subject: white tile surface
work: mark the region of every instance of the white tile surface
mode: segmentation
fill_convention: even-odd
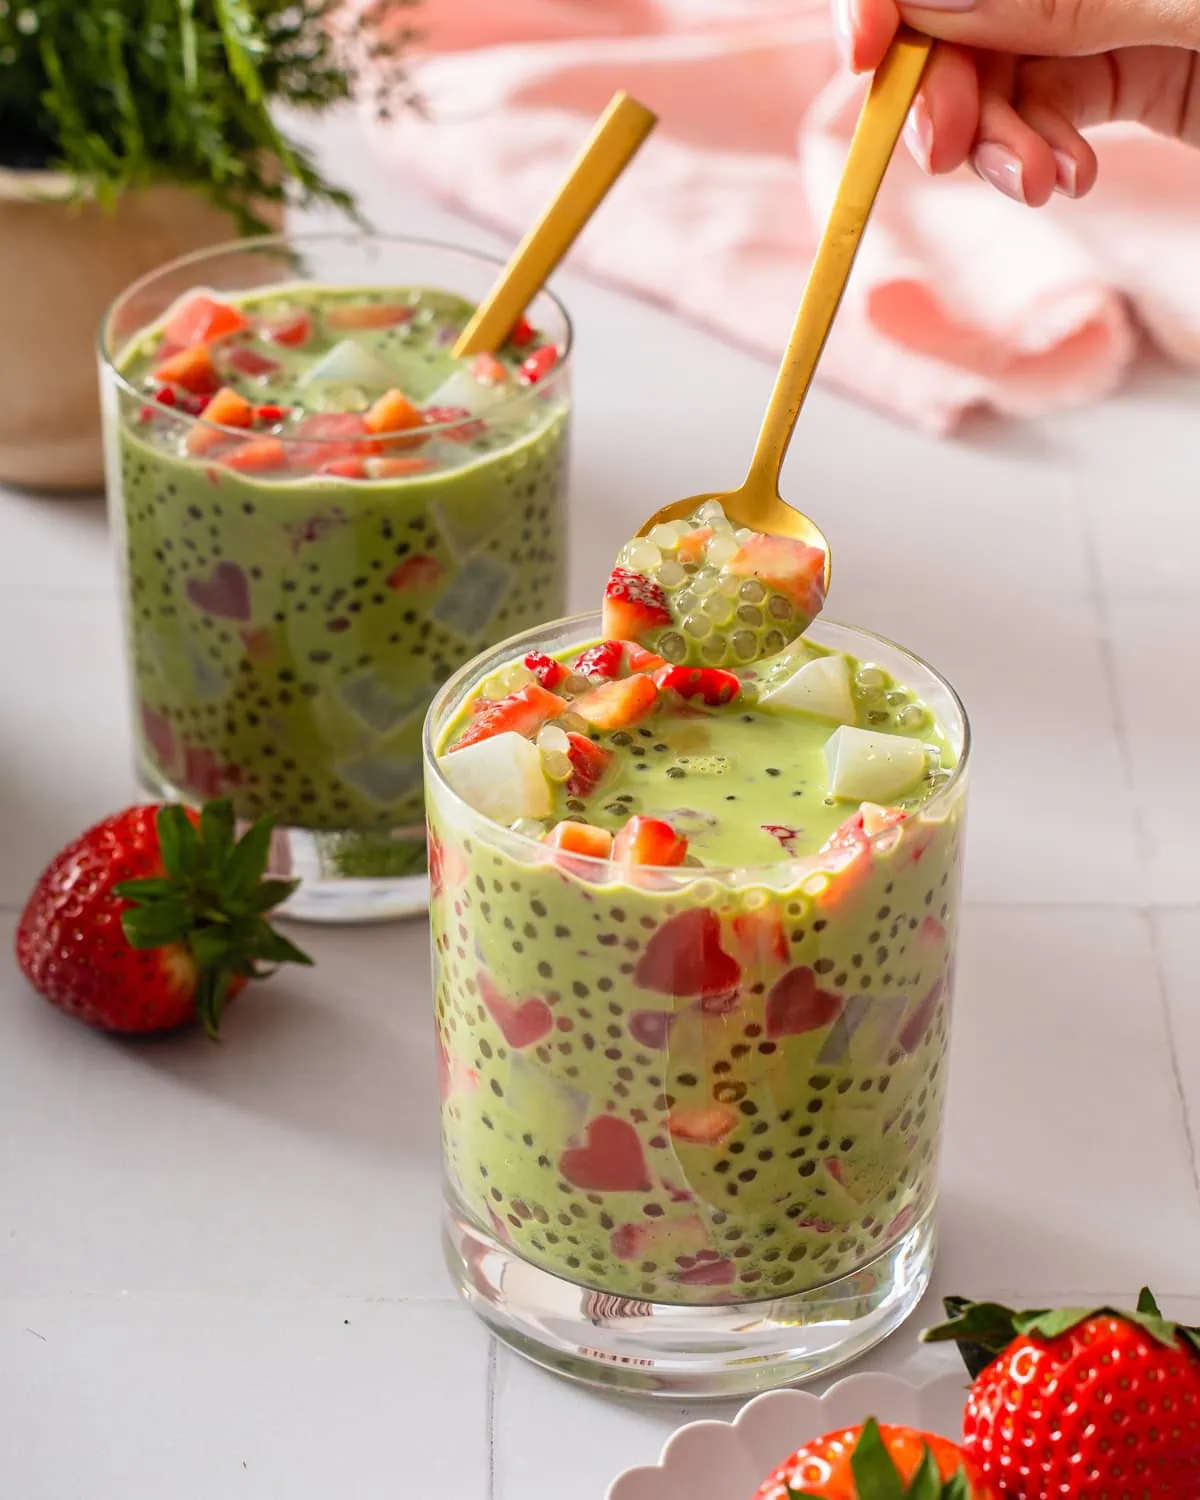
[[[132,1047],[111,1044],[64,1020],[27,992],[7,955],[0,966],[0,1490],[15,1500],[376,1500],[453,1494],[457,1500],[598,1500],[618,1468],[651,1460],[686,1410],[640,1407],[578,1391],[495,1349],[453,1298],[439,1261],[437,1155],[424,923],[303,936],[319,966],[280,978],[232,1011],[222,1047],[191,1037]],[[1200,820],[1193,803],[1200,623],[1200,523],[1193,493],[1197,383],[1153,369],[1108,408],[1017,429],[982,422],[961,442],[938,444],[818,390],[811,398],[788,465],[786,487],[825,523],[837,551],[833,613],[900,638],[947,670],[967,700],[978,740],[938,1275],[925,1310],[869,1362],[923,1379],[954,1359],[916,1340],[943,1292],[968,1291],[1033,1303],[1126,1298],[1149,1279],[1173,1310],[1200,1322],[1200,1203],[1195,1170],[1200,1124]],[[100,505],[0,496],[0,808],[0,942],[8,954],[15,914],[43,860],[82,826],[126,800],[131,784],[116,606]],[[579,326],[571,595],[580,607],[593,599],[617,543],[663,499],[739,480],[772,371],[651,309],[565,274],[559,281]],[[351,125],[332,124],[318,142],[362,191],[379,226],[496,247],[495,237],[413,197],[370,164]],[[1128,545],[1129,501],[1147,535]]]

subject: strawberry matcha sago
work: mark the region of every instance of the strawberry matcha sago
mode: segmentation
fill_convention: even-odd
[[[813,620],[823,603],[823,553],[732,528],[715,503],[626,547],[606,589],[602,617],[560,622],[496,649],[461,671],[436,700],[426,730],[434,962],[450,1263],[461,1290],[500,1333],[533,1357],[585,1379],[675,1393],[731,1393],[838,1364],[884,1335],[911,1310],[928,1280],[946,1062],[967,754],[966,722],[954,692],[923,663],[873,635]]]
[[[267,242],[191,258],[133,287],[111,315],[104,344],[110,491],[118,517],[139,764],[147,787],[192,803],[224,795],[244,821],[270,813],[289,834],[284,872],[309,876],[290,910],[314,916],[380,915],[421,901],[425,863],[420,737],[424,715],[439,685],[477,651],[562,609],[568,328],[558,303],[542,295],[497,353],[456,360],[451,347],[496,272],[491,262],[441,247],[356,238]]]

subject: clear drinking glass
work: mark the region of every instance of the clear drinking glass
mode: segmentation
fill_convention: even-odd
[[[376,294],[423,287],[478,302],[498,275],[499,263],[484,255],[432,242],[347,234],[251,239],[174,261],[131,286],[111,308],[101,329],[100,356],[109,498],[120,560],[139,775],[149,794],[192,802],[227,795],[243,820],[273,812],[278,820],[272,870],[303,879],[286,913],[320,921],[370,920],[424,910],[428,895],[420,738],[425,711],[440,685],[481,648],[562,610],[565,587],[565,469],[570,413],[571,323],[557,298],[542,292],[527,317],[560,352],[551,374],[488,408],[485,422],[463,422],[461,415],[422,428],[417,462],[410,433],[387,478],[315,473],[332,447],[280,431],[284,452],[269,469],[238,469],[222,456],[246,436],[157,403],[125,373],[146,335],[184,295],[202,288],[223,299],[353,288]],[[260,400],[285,404],[289,394],[268,371]],[[438,325],[437,335],[447,346],[455,330]]]
[[[823,621],[808,632],[817,642],[879,665],[921,698],[943,727],[958,764],[943,786],[901,825],[873,836],[835,876],[808,859],[755,868],[650,870],[560,853],[482,818],[451,792],[434,752],[477,684],[530,649],[554,653],[599,638],[598,616],[561,620],[496,647],[459,671],[434,700],[424,738],[430,840],[432,943],[440,1073],[448,1267],[462,1295],[502,1338],[538,1363],[583,1381],[667,1396],[729,1396],[815,1375],[855,1357],[898,1326],[919,1301],[931,1273],[969,743],[967,717],[951,686],[922,661],[873,634]]]

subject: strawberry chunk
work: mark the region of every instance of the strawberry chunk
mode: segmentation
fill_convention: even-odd
[[[826,560],[825,552],[792,539],[756,533],[743,544],[726,566],[729,572],[737,576],[758,578],[771,589],[787,597],[801,614],[811,620],[821,611],[825,594],[824,576]]]
[[[197,345],[205,345],[243,330],[249,326],[249,322],[235,307],[203,294],[195,294],[174,312],[163,330],[167,342],[182,348]]]
[[[383,479],[407,477],[420,473],[425,473],[437,467],[432,459],[413,457],[368,457],[365,465],[368,477],[375,479]]]
[[[299,347],[308,342],[312,332],[312,321],[308,314],[300,313],[290,317],[274,319],[264,319],[259,322],[257,330],[261,338],[285,347]]]
[[[619,566],[613,569],[606,587],[602,613],[603,629],[606,637],[637,642],[643,634],[660,629],[673,623],[665,592],[656,582],[630,569]]]
[[[731,995],[736,991],[742,976],[740,965],[721,945],[721,923],[715,912],[702,907],[688,909],[669,918],[652,933],[635,970],[634,984],[660,994],[678,997],[694,996],[714,1000]]]
[[[687,855],[688,843],[665,821],[634,814],[614,838],[612,854],[614,859],[621,863],[662,867],[679,866]]]
[[[532,385],[544,379],[558,361],[558,349],[552,345],[545,345],[528,356],[521,365],[518,371],[518,379],[524,383]]]
[[[655,674],[655,680],[660,690],[670,690],[685,699],[700,698],[708,706],[720,706],[730,702],[738,696],[741,688],[740,680],[734,673],[716,668],[696,668],[672,665],[664,667]]]
[[[213,397],[206,407],[204,415],[205,423],[217,424],[222,427],[249,428],[253,422],[254,410],[252,405],[236,391],[228,387],[223,387]],[[227,435],[206,425],[198,425],[189,430],[186,440],[187,451],[194,455],[202,454],[220,446],[227,441]]]
[[[398,325],[410,321],[413,315],[413,307],[401,304],[367,303],[359,304],[348,303],[331,306],[324,311],[323,318],[326,328],[332,330],[352,330],[375,329]]]
[[[508,342],[518,349],[527,347],[536,338],[536,331],[525,317],[521,316],[517,320],[509,336]]]
[[[362,480],[367,478],[366,461],[360,458],[348,457],[347,458],[335,459],[320,465],[316,471],[320,475],[328,475],[348,479]]]
[[[605,681],[615,679],[620,676],[623,657],[623,646],[621,641],[612,640],[600,642],[584,651],[573,663],[572,671],[595,681]]]
[[[739,1122],[739,1116],[733,1108],[724,1104],[702,1105],[687,1105],[679,1104],[670,1110],[667,1121],[668,1131],[673,1138],[689,1143],[713,1146],[718,1144],[735,1130]]]
[[[154,378],[161,383],[178,386],[184,390],[198,396],[210,396],[220,388],[221,381],[206,344],[194,344],[169,357],[154,370]]]
[[[486,432],[486,423],[477,419],[471,419],[469,411],[465,408],[446,406],[431,406],[424,409],[424,420],[427,425],[439,425],[453,423],[458,425],[448,426],[437,435],[448,441],[463,443],[469,442]]]
[[[607,830],[570,820],[563,820],[544,836],[543,842],[556,849],[597,858],[607,858],[612,851],[613,837]]]
[[[636,643],[627,642],[625,647],[626,653],[626,662],[631,672],[652,673],[667,665],[664,659],[655,653],[646,650]]]
[[[398,592],[435,586],[443,576],[445,568],[438,558],[430,554],[417,554],[405,558],[389,575],[386,581],[388,587]]]
[[[708,543],[713,534],[711,527],[698,527],[689,531],[680,538],[676,550],[676,554],[680,562],[698,562],[704,557]]]
[[[221,457],[221,462],[228,467],[242,472],[264,472],[280,470],[288,467],[288,454],[279,439],[272,437],[259,437],[242,442]]]
[[[304,418],[295,428],[293,436],[304,441],[296,446],[296,464],[301,467],[322,465],[339,459],[354,457],[364,458],[380,452],[382,444],[369,433],[362,415],[354,413],[317,413]]]
[[[575,732],[568,732],[568,745],[567,755],[573,769],[565,787],[569,795],[575,797],[586,796],[597,786],[614,758],[613,752],[597,744],[586,736]]]
[[[514,732],[531,738],[543,724],[567,711],[566,701],[535,683],[492,703],[477,715],[451,750],[456,750],[501,733]]]
[[[272,424],[282,422],[290,413],[290,409],[273,403],[255,405],[253,414],[255,423]]]
[[[552,690],[564,682],[570,673],[567,667],[545,653],[539,652],[530,652],[524,659],[524,664],[535,676],[542,687]]]
[[[490,386],[502,385],[508,380],[508,372],[503,363],[490,353],[484,353],[475,357],[470,367],[470,372],[473,378],[482,384]]]
[[[422,427],[426,424],[424,414],[414,406],[399,389],[391,389],[376,400],[366,413],[363,420],[367,429],[372,433],[389,435]],[[424,438],[399,440],[390,445],[396,447],[416,446]]]
[[[281,367],[278,362],[250,348],[238,347],[229,351],[223,357],[223,363],[228,369],[252,378],[267,376],[277,373]]]
[[[593,726],[602,730],[615,730],[638,723],[652,711],[657,700],[658,692],[653,680],[647,676],[639,674],[628,678],[602,683],[573,701],[570,709]]]
[[[788,943],[781,914],[776,906],[768,906],[755,911],[740,913],[733,918],[733,932],[738,956],[744,967],[759,970],[775,965],[785,964],[789,955]]]

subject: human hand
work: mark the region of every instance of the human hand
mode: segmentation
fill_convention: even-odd
[[[856,71],[871,71],[879,65],[901,20],[938,39],[904,135],[910,151],[925,170],[941,175],[969,161],[980,177],[1010,197],[1032,206],[1044,205],[1055,191],[1076,198],[1090,191],[1098,175],[1095,152],[1079,132],[1086,127],[1114,120],[1138,121],[1160,133],[1200,146],[1200,0],[929,0],[920,6],[889,0],[834,0],[836,26],[842,53]]]

